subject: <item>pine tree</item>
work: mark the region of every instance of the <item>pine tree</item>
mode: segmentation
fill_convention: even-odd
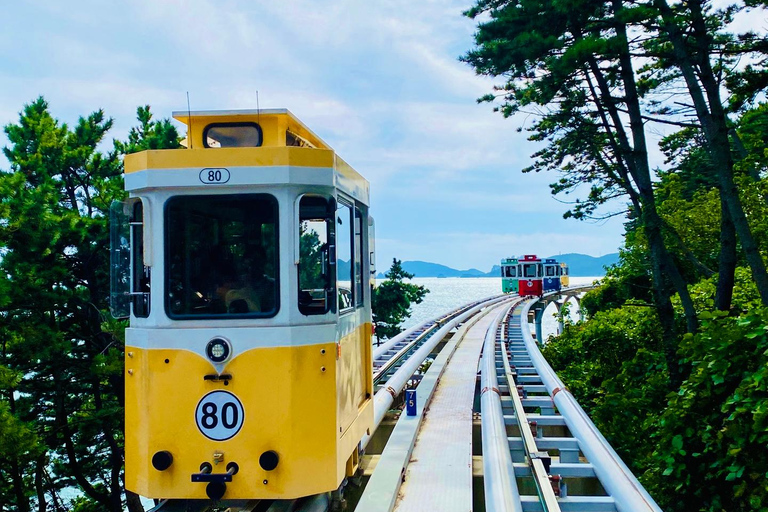
[[[147,147],[178,147],[178,136],[166,122],[152,123],[148,107],[139,110],[143,132],[127,144],[118,143],[113,151],[104,153],[97,149],[114,123],[100,110],[79,119],[73,128],[54,119],[44,98],[37,99],[23,108],[17,123],[4,127],[10,145],[3,149],[11,168],[0,173],[0,375],[0,483],[0,502],[20,511],[69,508],[58,495],[62,489],[75,486],[84,494],[75,508],[123,511],[123,344],[116,330],[106,329],[109,286],[109,207],[113,200],[124,198],[120,152]]]
[[[402,331],[400,324],[411,315],[410,307],[412,303],[421,303],[424,297],[429,291],[425,287],[404,282],[404,279],[410,279],[415,276],[403,270],[401,261],[394,258],[392,265],[385,275],[387,279],[374,289],[372,304],[374,322],[376,326],[376,336],[390,338]]]

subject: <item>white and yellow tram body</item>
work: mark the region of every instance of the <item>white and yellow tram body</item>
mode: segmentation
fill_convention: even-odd
[[[228,499],[293,498],[334,490],[357,469],[360,439],[373,427],[370,290],[368,273],[371,267],[368,182],[287,110],[173,113],[175,118],[188,125],[187,149],[145,151],[125,157],[125,185],[131,196],[122,210],[130,216],[130,289],[130,326],[126,332],[126,402],[125,477],[127,489],[150,498],[219,498]]]

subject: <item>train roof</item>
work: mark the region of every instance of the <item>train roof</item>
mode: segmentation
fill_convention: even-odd
[[[321,184],[318,180],[340,189],[366,204],[370,201],[368,181],[337,155],[333,149],[287,109],[249,109],[251,110],[173,111],[173,117],[187,126],[187,138],[182,141],[183,149],[149,150],[127,155],[124,160],[127,190],[161,186],[190,186],[200,181],[195,174],[194,179],[148,178],[136,179],[131,176],[144,171],[161,171],[168,176],[173,172],[186,169],[216,168],[264,169],[264,173],[273,172],[274,176],[258,175],[267,182],[280,183],[285,175],[292,179],[308,179],[308,183]],[[326,178],[310,177],[307,173],[279,174],[277,169],[303,168],[321,171],[328,169],[333,172]],[[238,184],[234,177],[230,184]],[[241,176],[241,180],[251,181]]]
[[[192,147],[197,143],[201,146],[204,129],[212,123],[229,122],[253,122],[261,125],[264,132],[264,146],[281,145],[273,144],[269,133],[274,121],[278,124],[278,131],[282,128],[300,137],[306,146],[319,149],[333,149],[311,130],[288,109],[242,109],[238,110],[211,110],[189,111],[172,111],[173,118],[186,125],[193,141]],[[199,124],[194,122],[200,120]]]

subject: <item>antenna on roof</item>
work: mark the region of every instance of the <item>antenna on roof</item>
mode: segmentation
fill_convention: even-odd
[[[192,130],[191,115],[190,100],[189,93],[187,90],[186,94],[187,98],[188,110],[188,133],[187,135],[188,149],[192,149]]]

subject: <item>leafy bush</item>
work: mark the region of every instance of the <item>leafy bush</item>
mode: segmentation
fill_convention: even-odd
[[[653,455],[652,465],[648,469],[650,483],[656,497],[670,497],[664,505],[670,511],[707,510],[768,510],[768,366],[768,309],[762,308],[738,318],[727,317],[725,313],[701,313],[702,327],[698,335],[685,335],[680,348],[681,359],[691,367],[690,375],[677,394],[673,394],[659,421],[660,429],[656,437],[658,446]]]

